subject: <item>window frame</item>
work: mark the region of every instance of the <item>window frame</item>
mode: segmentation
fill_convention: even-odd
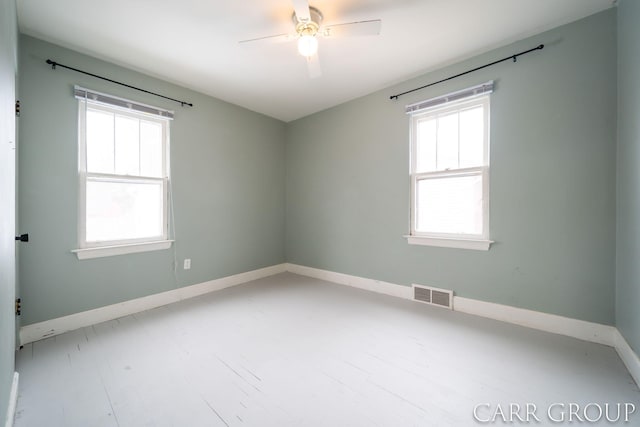
[[[173,241],[169,239],[169,213],[170,155],[170,127],[169,118],[132,110],[115,105],[94,101],[89,98],[78,98],[78,177],[79,183],[78,190],[78,249],[72,250],[79,259],[84,259],[156,250],[166,249],[170,247]],[[108,173],[88,172],[87,167],[87,112],[90,109],[141,120],[155,122],[161,125],[162,133],[162,177],[155,177]],[[96,181],[138,184],[152,183],[162,185],[162,234],[141,238],[111,240],[87,241],[86,237],[87,217],[87,182]]]
[[[406,236],[409,244],[467,249],[488,250],[492,242],[490,238],[490,115],[490,92],[444,103],[411,113],[410,142],[410,176],[411,180],[410,223],[410,234]],[[418,124],[425,119],[435,118],[477,107],[481,105],[483,109],[483,164],[479,166],[423,172],[416,172],[417,166]],[[418,211],[418,183],[423,180],[465,176],[480,176],[482,180],[482,231],[478,234],[434,232],[417,231]]]

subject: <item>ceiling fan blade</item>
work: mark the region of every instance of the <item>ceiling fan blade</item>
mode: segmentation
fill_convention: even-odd
[[[237,43],[241,44],[257,42],[268,43],[282,43],[291,41],[296,40],[297,34],[281,34],[256,38],[252,39],[242,40]]]
[[[379,35],[381,30],[381,19],[374,20],[362,21],[326,26],[320,30],[321,34],[326,37],[343,37],[356,36]]]
[[[314,79],[320,77],[322,74],[322,72],[319,60],[318,54],[316,52],[316,54],[310,57],[306,58],[308,71],[310,79]]]
[[[300,21],[310,21],[310,16],[309,5],[308,0],[292,0],[293,5],[296,17]]]

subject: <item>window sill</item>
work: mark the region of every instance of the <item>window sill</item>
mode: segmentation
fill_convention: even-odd
[[[408,244],[417,245],[441,247],[449,248],[466,249],[488,251],[493,241],[489,240],[466,239],[444,238],[440,238],[408,235],[403,237],[408,239]]]
[[[171,247],[173,240],[161,240],[163,241],[158,241],[120,245],[106,246],[91,248],[85,248],[72,250],[71,252],[76,254],[77,258],[80,260],[104,257],[135,253],[153,251],[167,249]]]

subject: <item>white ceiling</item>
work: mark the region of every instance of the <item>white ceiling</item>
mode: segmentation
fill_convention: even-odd
[[[581,18],[611,7],[614,0],[313,0],[311,4],[322,11],[325,25],[381,18],[382,35],[320,40],[319,55],[323,75],[315,79],[309,79],[305,59],[298,54],[295,42],[238,44],[241,40],[293,31],[291,0],[118,0],[98,1],[76,0],[17,0],[20,32],[161,78],[284,121],[290,121],[375,91],[447,64]]]

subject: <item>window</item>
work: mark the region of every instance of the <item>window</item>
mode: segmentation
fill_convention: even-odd
[[[163,111],[110,96],[91,92],[81,88],[75,88],[79,103],[79,250],[74,250],[80,259],[168,248],[171,244],[168,235],[169,119],[162,115]]]
[[[489,94],[494,86],[490,83],[407,107],[411,115],[411,195],[412,202],[410,243],[427,245],[487,250],[490,244],[489,237]]]

